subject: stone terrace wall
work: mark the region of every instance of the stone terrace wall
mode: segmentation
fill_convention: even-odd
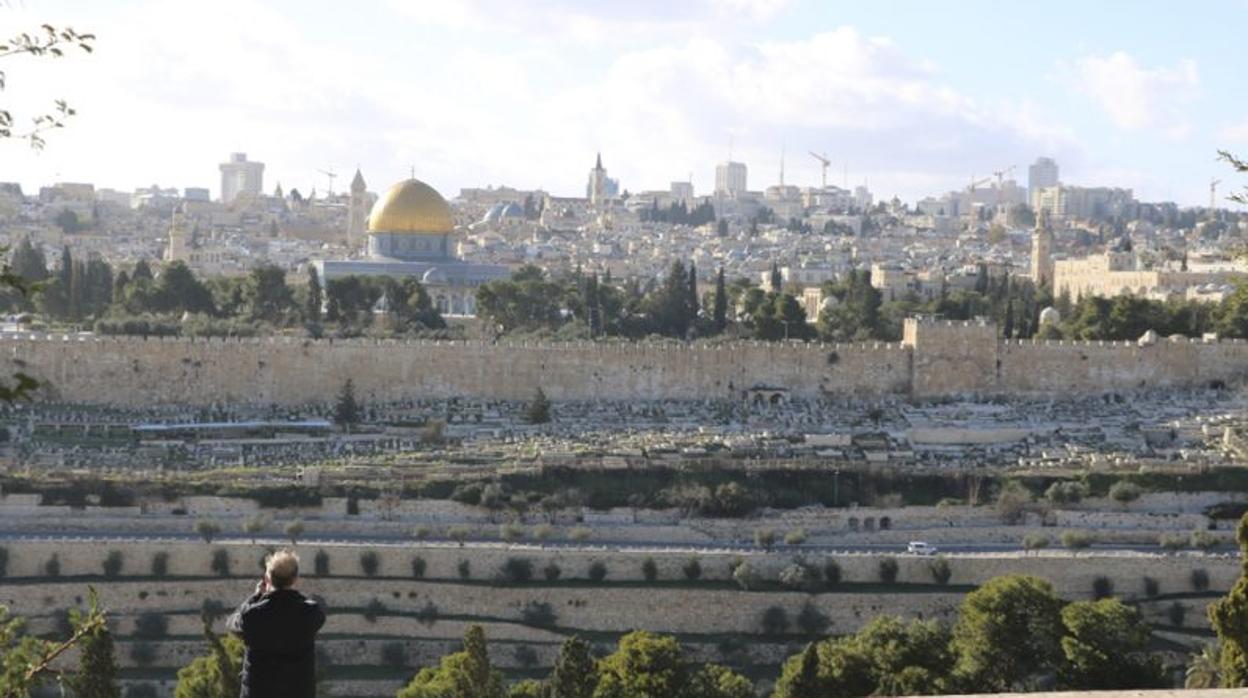
[[[1203,386],[1215,381],[1237,381],[1248,375],[1248,342],[1236,340],[1211,343],[1184,339],[1168,340],[1164,339],[1148,347],[1132,342],[1002,342],[999,349],[1000,367],[999,383],[1003,391],[1022,393],[1087,392],[1089,385],[1103,391],[1145,389],[1176,386]]]

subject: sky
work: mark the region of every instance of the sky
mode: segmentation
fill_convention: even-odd
[[[56,181],[83,181],[123,190],[152,185],[220,189],[217,165],[237,150],[266,164],[265,186],[325,191],[333,171],[340,191],[358,166],[373,191],[414,174],[452,198],[461,187],[504,185],[582,196],[596,152],[624,189],[636,192],[691,178],[699,194],[713,188],[715,164],[729,157],[747,163],[751,190],[778,182],[783,153],[786,184],[819,185],[820,165],[808,152],[827,153],[830,184],[867,184],[878,198],[935,196],[1007,168],[1025,186],[1027,165],[1040,155],[1057,158],[1065,184],[1132,187],[1140,200],[1208,205],[1210,178],[1224,179],[1218,198],[1243,181],[1215,158],[1218,147],[1248,154],[1248,93],[1240,64],[1248,1],[1051,0],[1044,4],[998,0],[612,0],[305,0],[295,1],[223,0],[0,0],[0,37],[36,28],[46,22],[98,34],[95,53],[59,58],[0,57],[8,81],[0,102],[21,124],[60,97],[79,111],[67,127],[50,134],[42,153],[13,142],[0,144],[0,181],[18,181],[30,189]]]

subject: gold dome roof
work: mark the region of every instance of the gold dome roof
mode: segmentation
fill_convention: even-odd
[[[427,184],[415,179],[409,179],[393,185],[373,206],[368,218],[368,232],[444,234],[454,232],[454,223],[449,205],[439,193]]]

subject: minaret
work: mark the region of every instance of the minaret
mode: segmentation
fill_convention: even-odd
[[[168,242],[163,261],[169,262],[187,260],[189,256],[189,241],[185,223],[185,204],[179,204],[173,210],[170,230],[169,231]]]
[[[365,182],[358,168],[351,182],[349,205],[349,216],[347,234],[347,243],[349,248],[353,248],[361,244],[366,234],[366,220],[368,213],[367,191]]]
[[[1031,261],[1031,276],[1033,283],[1037,286],[1049,286],[1053,291],[1053,271],[1054,267],[1052,257],[1053,234],[1047,209],[1042,209],[1036,220],[1036,226],[1032,236]]]

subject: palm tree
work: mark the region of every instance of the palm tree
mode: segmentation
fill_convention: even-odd
[[[1221,686],[1220,666],[1221,662],[1221,648],[1219,644],[1207,644],[1202,647],[1200,654],[1192,654],[1185,673],[1185,688],[1192,689],[1202,689],[1217,688]]]

